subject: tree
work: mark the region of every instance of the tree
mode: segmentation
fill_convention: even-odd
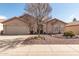
[[[37,19],[37,24],[38,28],[37,29],[39,35],[41,30],[42,26],[41,28],[42,22],[44,20],[42,20],[45,16],[49,16],[49,15],[52,10],[52,9],[48,3],[31,3],[27,4],[27,7],[25,9],[25,13],[27,13],[33,16]]]
[[[74,21],[72,22],[77,21],[75,17],[73,20]]]

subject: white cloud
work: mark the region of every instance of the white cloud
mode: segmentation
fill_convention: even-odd
[[[6,19],[8,17],[2,16],[0,16],[0,19]]]
[[[72,22],[74,17],[75,18],[77,17],[75,15],[71,15],[71,17],[70,15],[66,21],[67,22]]]
[[[75,18],[79,21],[79,15],[77,14],[73,14],[75,15],[71,15],[68,19],[70,20],[67,21],[72,22],[74,17]]]
[[[71,19],[72,19],[76,16],[74,15],[72,15],[68,18]]]

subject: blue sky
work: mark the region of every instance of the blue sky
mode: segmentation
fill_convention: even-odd
[[[67,22],[71,22],[74,17],[78,19],[79,21],[79,4],[77,3],[52,3],[51,5],[52,9],[52,13],[51,13],[53,18],[57,18],[63,21]],[[19,16],[23,14],[24,12],[25,4],[20,3],[14,4],[16,3],[8,3],[4,4],[6,3],[2,4],[4,3],[0,4],[0,17],[6,17],[8,19],[15,16]]]
[[[13,16],[17,16],[21,15],[24,11],[24,9],[25,5],[23,4],[18,4],[12,3],[14,4],[10,3],[3,3],[5,4],[1,3],[3,4],[0,3],[0,16],[5,16],[7,19],[13,17]]]
[[[54,3],[56,4],[52,4],[53,11],[52,12],[52,17],[55,17],[60,19],[66,22],[72,22],[73,18],[77,18],[78,21],[79,19],[79,3],[56,3],[58,4]]]

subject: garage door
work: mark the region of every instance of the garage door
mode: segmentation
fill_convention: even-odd
[[[25,26],[7,26],[5,29],[5,34],[29,34],[29,28]]]

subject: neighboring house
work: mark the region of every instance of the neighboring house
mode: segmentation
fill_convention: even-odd
[[[37,20],[33,17],[27,14],[25,14],[23,15],[18,17],[14,17],[10,19],[3,22],[3,23],[4,32],[2,33],[7,34],[33,34],[38,33],[37,24]],[[40,32],[41,34],[45,33],[49,34],[48,33],[50,34],[55,33],[63,33],[64,31],[64,27],[66,23],[55,18],[55,19],[48,20],[44,20],[42,23]]]
[[[79,34],[79,21],[76,21],[74,18],[73,22],[68,23],[65,27],[65,32],[70,31],[74,32],[75,34]]]
[[[3,30],[3,26],[2,21],[3,23],[4,19],[0,19],[0,35]]]

